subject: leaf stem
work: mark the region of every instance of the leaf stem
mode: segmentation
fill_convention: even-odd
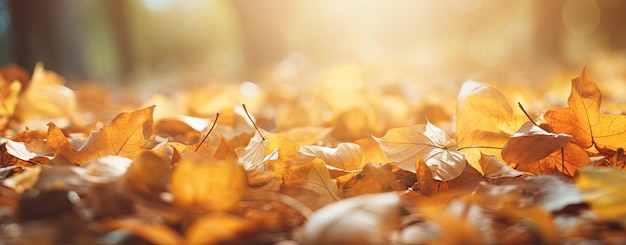
[[[217,112],[215,118],[215,119],[211,127],[207,133],[195,149],[194,152],[197,152],[201,145],[205,142],[209,135],[212,131],[214,127],[215,127],[219,117],[219,112]]]
[[[536,123],[530,116],[524,108],[522,104],[520,103],[522,102],[518,102],[518,106],[523,112],[530,121],[531,122],[536,126],[539,126]]]
[[[263,135],[258,127],[248,112],[245,104],[242,104],[242,106],[246,114],[246,115],[250,121],[253,125],[254,127],[261,137],[264,142],[266,139]]]
[[[467,146],[463,147],[457,148],[457,151],[459,151],[467,149],[498,149],[502,150],[502,147],[488,146]]]

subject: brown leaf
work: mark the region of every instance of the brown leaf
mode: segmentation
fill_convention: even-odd
[[[450,189],[458,189],[468,191],[472,191],[483,181],[488,179],[483,175],[471,165],[467,164],[464,169],[462,173],[456,178],[448,181],[448,185]]]
[[[356,180],[354,184],[347,187],[344,191],[347,197],[351,197],[359,195],[368,194],[379,193],[393,191],[398,191],[402,189],[398,182],[390,164],[379,165],[367,164],[359,174],[355,178]],[[432,174],[430,177],[432,180]]]
[[[590,163],[591,161],[587,152],[579,146],[573,143],[569,142],[560,150],[555,151],[547,157],[535,162],[520,164],[518,164],[515,168],[520,171],[536,174],[551,174],[555,169],[569,176],[573,176],[576,170]]]
[[[537,161],[546,157],[555,151],[561,149],[565,144],[571,140],[572,136],[563,134],[555,134],[547,132],[533,123],[531,122],[525,122],[519,130],[512,135],[502,149],[502,156],[505,161],[509,163],[524,163]]]

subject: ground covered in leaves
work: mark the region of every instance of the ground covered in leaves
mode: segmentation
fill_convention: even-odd
[[[0,240],[10,244],[461,244],[489,244],[626,243],[626,168],[626,116],[614,109],[612,113],[601,112],[602,92],[584,69],[569,82],[558,81],[562,87],[572,86],[568,98],[555,104],[517,99],[519,94],[504,94],[486,83],[468,80],[458,88],[457,101],[420,101],[400,86],[364,86],[359,71],[352,66],[339,67],[305,89],[283,82],[264,88],[254,83],[226,84],[152,95],[137,104],[121,93],[86,84],[69,89],[60,76],[38,64],[31,76],[19,67],[9,66],[0,71],[0,127],[2,134],[0,173]]]

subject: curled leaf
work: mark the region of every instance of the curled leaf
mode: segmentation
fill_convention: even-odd
[[[526,163],[540,160],[548,156],[555,151],[560,149],[573,138],[572,136],[564,134],[555,134],[547,132],[533,123],[531,122],[525,122],[519,130],[512,135],[502,149],[502,156],[505,161],[509,163]]]
[[[343,200],[329,205],[313,213],[304,227],[302,231],[302,242],[308,244],[343,244],[347,243],[356,244],[383,244],[388,243],[387,238],[390,233],[398,227],[401,213],[401,209],[400,194],[396,192],[388,192],[379,194],[369,194]]]
[[[460,175],[464,168],[466,163],[464,155],[458,151],[455,143],[440,129],[428,122],[426,125],[418,125],[413,127],[397,128],[389,130],[383,137],[379,138],[373,137],[379,143],[382,149],[390,160],[396,162],[397,166],[408,171],[416,172],[415,163],[417,159],[422,158],[426,164],[431,170],[435,179],[446,181],[454,178]]]

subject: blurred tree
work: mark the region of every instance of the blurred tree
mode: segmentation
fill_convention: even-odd
[[[71,79],[86,79],[87,75],[81,49],[82,41],[78,32],[78,24],[70,11],[70,2],[64,1],[51,1],[22,0],[9,2],[12,19],[11,25],[12,46],[11,50],[14,63],[27,69],[31,69],[37,61],[43,61],[48,69],[54,70]]]

